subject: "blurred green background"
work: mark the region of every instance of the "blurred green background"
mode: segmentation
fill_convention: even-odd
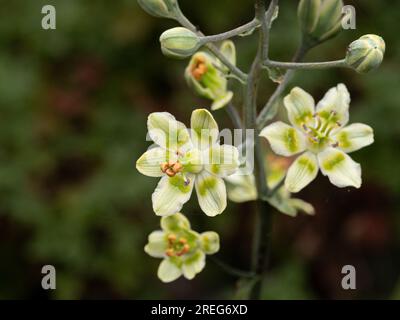
[[[159,261],[146,255],[143,250],[148,234],[159,227],[159,220],[151,210],[151,194],[158,180],[140,175],[133,165],[149,144],[146,140],[146,118],[150,112],[166,110],[187,123],[193,107],[208,107],[208,102],[197,98],[186,86],[182,75],[187,62],[166,59],[159,50],[158,38],[162,31],[175,25],[174,21],[152,18],[141,10],[135,0],[44,0],[1,0],[0,16],[0,298],[136,299],[163,298],[231,298],[234,293],[237,279],[225,273],[209,259],[206,269],[190,282],[182,279],[166,286],[157,279],[156,272]],[[352,156],[362,164],[364,185],[360,190],[334,188],[322,175],[301,194],[302,198],[314,204],[317,210],[317,216],[292,218],[276,214],[270,271],[263,296],[269,299],[330,298],[400,298],[400,164],[400,80],[400,40],[397,27],[400,16],[400,1],[345,1],[357,8],[357,29],[344,31],[335,39],[313,50],[307,60],[330,60],[342,58],[348,43],[367,32],[382,35],[388,44],[384,64],[377,72],[363,76],[348,70],[303,71],[298,73],[291,85],[299,85],[319,99],[326,90],[343,81],[352,93],[351,120],[367,123],[375,129],[375,143]],[[211,219],[202,214],[194,197],[183,209],[197,231],[214,230],[220,233],[222,246],[218,257],[241,268],[248,268],[252,230],[252,204],[236,205],[230,203],[224,214]],[[208,34],[220,33],[248,21],[253,17],[252,0],[230,1],[180,0],[182,10]],[[271,55],[276,60],[289,60],[295,50],[299,36],[296,18],[297,1],[281,0],[280,16],[273,28]],[[238,38],[239,65],[246,71],[255,51],[256,37]],[[41,267],[46,264],[55,265],[57,272],[57,290],[45,292],[41,287]],[[341,287],[341,267],[347,264],[355,265],[357,272],[357,291],[344,291]],[[50,3],[57,8],[57,30],[47,31],[41,28],[41,7]],[[215,114],[221,128],[232,126],[222,109]],[[276,85],[265,79],[262,89],[262,97],[265,101]]]

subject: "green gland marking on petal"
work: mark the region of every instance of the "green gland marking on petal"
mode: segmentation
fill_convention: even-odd
[[[288,117],[291,123],[295,126],[301,128],[303,124],[307,124],[312,117],[313,116],[315,103],[313,97],[305,91],[298,87],[296,87],[291,90],[291,93],[284,98],[284,104],[288,113]]]
[[[208,189],[214,189],[217,183],[217,179],[211,176],[202,180],[199,184],[198,191],[202,197],[203,196],[207,194]]]
[[[339,166],[345,161],[345,155],[341,153],[337,153],[327,158],[321,163],[324,170],[328,171],[332,171]]]
[[[328,177],[331,183],[340,188],[352,186],[356,188],[360,188],[362,183],[361,176],[361,166],[353,160],[346,154],[342,151],[331,147],[318,154],[319,165],[323,174]]]
[[[183,193],[187,193],[191,192],[192,187],[191,189],[190,183],[187,183],[186,179],[184,179],[180,176],[178,175],[174,175],[176,176],[171,177],[170,176],[168,181],[171,186],[178,188],[179,191]]]
[[[296,130],[293,128],[291,128],[287,130],[286,134],[286,138],[285,140],[287,149],[291,152],[294,153],[298,150],[299,150],[299,145],[298,141],[297,134]]]
[[[338,148],[347,153],[355,151],[360,149],[373,143],[374,139],[373,129],[366,125],[360,123],[356,123],[342,129],[338,133],[334,134],[336,135],[332,138],[337,141]]]
[[[302,167],[311,174],[312,173],[316,170],[316,166],[315,163],[311,162],[308,158],[304,157],[300,157],[298,160],[298,165]]]
[[[287,190],[293,193],[298,192],[306,186],[315,179],[318,173],[317,157],[311,152],[306,152],[295,160],[295,161],[290,167],[287,173],[285,181],[285,186]]]
[[[269,142],[273,151],[277,154],[284,156],[291,156],[297,153],[304,151],[306,146],[305,135],[298,130],[282,122],[276,122],[264,128],[261,132],[259,136],[265,137]]]

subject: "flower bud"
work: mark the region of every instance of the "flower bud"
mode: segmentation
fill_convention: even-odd
[[[301,28],[303,32],[307,34],[312,32],[315,28],[318,22],[319,18],[319,11],[321,4],[321,0],[302,0],[299,2],[298,11],[298,16]]]
[[[227,79],[222,71],[223,69],[217,59],[205,52],[197,52],[192,58],[185,71],[185,77],[189,86],[193,88],[196,93],[202,97],[212,100],[213,102],[211,109],[216,110],[226,106],[231,100],[233,96],[232,92],[227,90]],[[233,58],[234,53],[231,52]]]
[[[201,45],[201,38],[191,31],[185,28],[181,27],[175,27],[164,32],[160,37],[161,48],[164,55],[174,58],[182,59],[191,56],[198,50]]]
[[[305,40],[311,45],[315,45],[336,36],[340,31],[342,27],[342,18],[343,0],[301,0],[298,9],[298,16]]]
[[[178,5],[177,0],[138,0],[138,3],[142,8],[144,10],[149,14],[156,17],[173,18],[175,17],[175,11],[178,7]]]
[[[379,36],[371,34],[363,36],[350,44],[347,51],[346,60],[347,65],[351,67],[360,73],[366,73],[379,67],[380,64],[382,63],[385,51],[385,43],[383,39]]]

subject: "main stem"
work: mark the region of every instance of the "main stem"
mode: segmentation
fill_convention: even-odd
[[[261,22],[261,27],[259,35],[259,42],[257,54],[254,60],[249,74],[246,88],[245,103],[245,123],[247,129],[254,129],[255,137],[255,143],[254,147],[255,157],[255,162],[254,171],[258,196],[256,203],[256,210],[252,256],[252,270],[255,274],[256,282],[251,291],[250,296],[251,299],[260,299],[261,292],[264,275],[267,265],[269,255],[272,213],[269,209],[267,204],[263,199],[268,193],[268,188],[266,182],[266,171],[264,157],[260,144],[259,133],[256,122],[257,112],[257,99],[259,83],[261,78],[262,66],[263,60],[267,53],[268,47],[264,42],[269,41],[269,25],[273,12],[269,11],[266,19],[265,15],[266,9],[265,0],[256,0],[255,8],[256,12],[256,19]],[[269,10],[275,10],[276,1],[272,0]]]

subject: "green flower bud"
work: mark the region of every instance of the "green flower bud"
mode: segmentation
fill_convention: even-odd
[[[142,8],[144,10],[149,14],[156,17],[173,18],[175,17],[175,13],[178,7],[178,5],[177,0],[138,0],[138,3]]]
[[[182,59],[188,57],[192,55],[199,49],[202,44],[201,42],[201,38],[191,31],[185,28],[181,27],[175,27],[164,32],[160,37],[161,48],[164,55],[174,58]]]
[[[347,51],[346,60],[347,65],[351,67],[360,73],[366,73],[379,67],[380,64],[382,63],[385,51],[385,43],[383,39],[379,36],[371,34],[363,36],[350,44]]]
[[[343,0],[301,0],[298,9],[298,16],[305,40],[312,46],[325,41],[337,35],[340,31],[342,27],[342,16]]]
[[[321,0],[301,0],[298,7],[298,16],[301,28],[304,33],[308,34],[312,32],[315,28],[318,22],[319,18],[319,11],[321,4]]]

